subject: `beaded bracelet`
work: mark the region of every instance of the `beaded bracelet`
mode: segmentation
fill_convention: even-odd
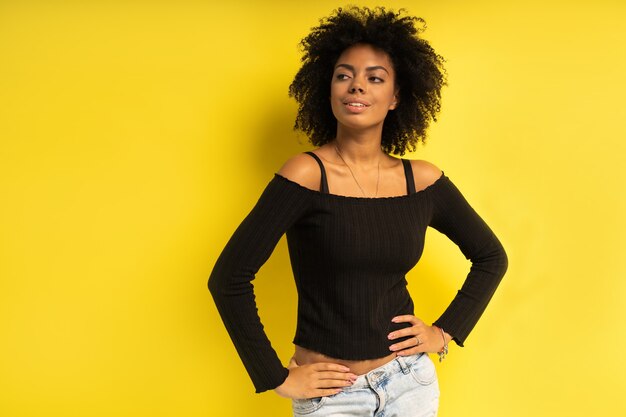
[[[448,345],[445,338],[444,330],[441,328],[439,328],[441,331],[443,342],[443,346],[441,351],[437,353],[439,357],[439,362],[442,362],[443,358],[444,360],[445,358],[448,353]]]

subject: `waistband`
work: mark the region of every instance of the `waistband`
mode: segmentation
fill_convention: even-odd
[[[399,372],[406,374],[410,372],[411,365],[417,361],[422,355],[427,354],[422,352],[413,355],[403,356],[397,356],[392,360],[381,366],[372,370],[365,374],[358,376],[354,384],[347,387],[343,387],[344,392],[371,387],[378,384],[386,379]]]

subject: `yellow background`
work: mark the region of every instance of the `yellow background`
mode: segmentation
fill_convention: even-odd
[[[221,249],[285,158],[311,148],[304,137],[291,131],[296,108],[286,90],[299,65],[298,41],[340,2],[257,2],[249,1],[213,2],[9,2],[0,2],[0,416],[289,416],[291,403],[272,392],[256,395],[211,300],[205,282]],[[438,366],[442,394],[440,416],[625,416],[626,335],[625,194],[626,80],[626,4],[618,1],[529,1],[511,2],[483,1],[387,1],[427,20],[425,36],[446,60],[450,85],[443,90],[443,113],[429,132],[428,144],[408,157],[429,160],[442,168],[501,239],[509,255],[510,267],[490,306],[462,349],[452,345],[449,358]],[[408,276],[419,315],[428,322],[439,316],[465,277],[470,265],[451,242],[430,229],[422,262]],[[291,355],[296,303],[284,238],[255,281],[260,312],[271,340],[285,363]]]

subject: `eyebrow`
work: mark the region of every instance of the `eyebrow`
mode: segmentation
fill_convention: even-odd
[[[348,64],[339,64],[334,68],[336,69],[340,67],[344,67],[351,71],[351,72],[355,73],[355,70],[353,66]],[[389,72],[385,67],[381,66],[369,66],[371,67],[366,67],[366,70],[369,71],[375,70],[377,69],[381,69],[388,73],[389,75]]]

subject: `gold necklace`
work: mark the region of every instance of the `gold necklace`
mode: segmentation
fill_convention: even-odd
[[[335,148],[337,153],[343,162],[348,168],[351,174],[357,185],[360,189],[364,196],[367,197],[367,196],[363,189],[359,183],[354,173],[343,157],[338,147],[337,143],[335,143]],[[377,175],[376,192],[374,197],[377,197],[378,193],[380,174],[380,160],[379,158],[377,170]]]

